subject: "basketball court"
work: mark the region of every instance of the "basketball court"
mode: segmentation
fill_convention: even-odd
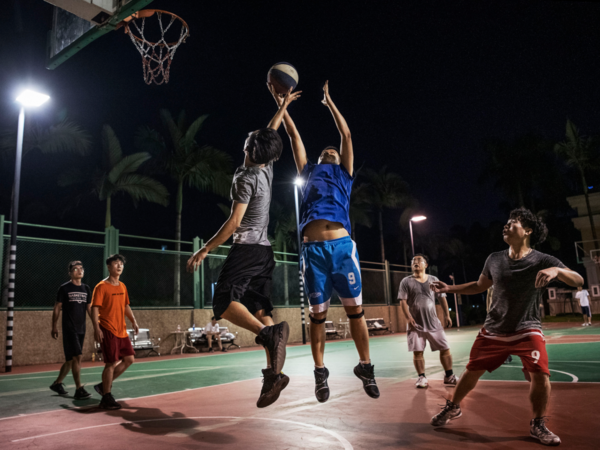
[[[405,333],[371,338],[371,349],[381,396],[377,401],[365,395],[361,383],[351,372],[358,359],[352,340],[327,342],[325,362],[330,371],[331,399],[322,405],[314,397],[313,364],[309,346],[289,346],[284,372],[291,377],[290,384],[276,403],[266,409],[257,409],[256,403],[261,387],[260,371],[264,366],[264,350],[250,350],[211,355],[139,359],[114,385],[113,393],[124,409],[109,412],[96,409],[100,399],[95,392],[91,399],[80,401],[73,400],[74,387],[69,376],[65,381],[70,395],[61,398],[47,388],[56,378],[59,366],[14,368],[16,373],[0,376],[0,445],[6,449],[45,448],[111,448],[140,447],[151,449],[172,447],[233,448],[314,448],[368,449],[373,448],[419,448],[510,449],[539,448],[540,444],[529,436],[530,405],[527,398],[529,385],[523,378],[519,359],[483,377],[477,388],[463,403],[463,417],[442,428],[433,428],[429,423],[431,416],[438,412],[452,388],[442,386],[443,371],[437,354],[426,352],[427,374],[431,385],[426,391],[414,388],[415,375],[410,354],[407,350]],[[588,438],[594,422],[591,410],[600,397],[600,334],[596,328],[557,323],[545,328],[552,380],[549,428],[560,436],[563,448],[598,448]],[[477,328],[448,331],[457,374],[464,369]],[[100,363],[85,363],[81,380],[90,387],[99,381],[102,368]]]

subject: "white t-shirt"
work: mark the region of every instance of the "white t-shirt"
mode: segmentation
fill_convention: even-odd
[[[219,330],[219,325],[217,322],[213,327],[212,322],[207,323],[207,324],[205,327],[205,333],[213,332],[214,333],[219,333],[220,329]]]
[[[575,297],[579,299],[580,303],[580,306],[589,306],[589,294],[587,290],[580,290],[582,291],[578,291],[575,295]]]

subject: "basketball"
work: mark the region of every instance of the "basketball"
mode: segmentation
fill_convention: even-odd
[[[288,92],[290,88],[296,89],[299,79],[298,72],[292,65],[286,62],[279,62],[271,67],[268,73],[268,82],[274,86],[276,92],[280,94],[284,94]]]

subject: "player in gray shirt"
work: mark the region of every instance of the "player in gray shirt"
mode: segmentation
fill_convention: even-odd
[[[439,281],[437,277],[425,273],[428,266],[428,259],[426,255],[416,253],[411,262],[413,274],[403,279],[400,284],[398,296],[402,310],[407,320],[407,340],[409,351],[413,352],[413,362],[419,378],[416,383],[416,388],[428,388],[428,381],[425,374],[425,363],[423,354],[428,340],[432,351],[440,350],[440,361],[445,371],[444,384],[454,386],[458,383],[452,369],[452,358],[449,345],[443,327],[452,325],[445,294],[441,292],[438,297],[443,310],[443,324],[438,318],[435,305],[435,294],[430,287],[431,283]]]
[[[439,414],[432,418],[431,425],[442,426],[462,415],[460,403],[476,385],[479,378],[487,371],[491,372],[500,367],[509,354],[520,356],[525,376],[531,382],[530,395],[534,417],[530,423],[530,435],[546,445],[560,445],[560,438],[545,427],[545,414],[551,389],[549,377],[548,360],[538,307],[541,290],[552,280],[557,279],[573,287],[583,286],[584,280],[579,274],[565,267],[558,259],[534,250],[532,246],[543,242],[547,235],[546,225],[530,211],[522,207],[511,212],[503,231],[504,241],[510,246],[507,250],[491,254],[488,258],[478,281],[454,286],[440,282],[432,283],[432,289],[439,293],[479,294],[494,285],[494,299],[484,325],[477,337],[471,351],[469,362],[459,381],[453,396]]]
[[[290,379],[281,372],[285,361],[287,340],[289,336],[289,326],[286,321],[275,325],[271,313],[273,306],[270,299],[272,274],[275,267],[273,252],[267,238],[267,231],[273,174],[273,162],[279,159],[283,144],[277,130],[280,126],[285,112],[290,103],[299,97],[300,91],[294,93],[290,90],[284,98],[276,114],[265,128],[250,133],[244,144],[244,163],[236,170],[231,189],[232,205],[230,217],[216,234],[200,249],[193,254],[187,264],[188,271],[195,271],[210,252],[226,242],[233,235],[234,242],[220,272],[213,298],[213,312],[217,320],[223,318],[257,335],[256,342],[265,347],[267,355],[267,368],[263,370],[264,382],[257,404],[259,408],[268,406],[276,401]],[[269,86],[272,95],[276,96],[273,86]]]

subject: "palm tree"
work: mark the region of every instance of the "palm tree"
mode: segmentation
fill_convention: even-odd
[[[372,169],[365,169],[365,175],[370,186],[370,192],[371,202],[378,212],[379,228],[381,250],[382,262],[385,262],[385,254],[383,225],[383,210],[387,208],[394,209],[405,205],[410,198],[408,192],[409,188],[407,183],[398,174],[391,172],[387,172],[387,166],[383,166],[378,172]]]
[[[120,143],[112,128],[108,125],[104,125],[101,135],[102,139],[102,162],[100,167],[95,167],[89,170],[72,169],[59,177],[59,186],[66,186],[84,183],[91,183],[90,191],[102,201],[106,201],[105,228],[109,228],[112,222],[111,217],[111,208],[112,198],[118,194],[128,194],[136,206],[140,199],[166,206],[169,194],[165,186],[156,180],[146,175],[135,173],[144,162],[152,157],[148,152],[140,152],[124,157]]]
[[[594,142],[591,138],[581,136],[577,127],[568,119],[566,125],[566,140],[555,145],[554,149],[556,153],[562,157],[567,165],[578,170],[582,184],[582,188],[586,203],[587,210],[595,248],[598,249],[598,244],[596,231],[593,217],[589,201],[588,186],[586,179],[586,173],[597,170],[598,164],[597,149]]]
[[[283,252],[282,258],[283,262],[284,288],[284,295],[285,305],[289,305],[289,281],[287,259],[287,254],[288,250],[293,250],[297,249],[297,231],[295,211],[284,206],[276,202],[272,201],[270,211],[270,220],[275,224],[274,229],[274,238],[273,242],[274,250],[279,252]]]
[[[551,178],[548,172],[547,162],[551,147],[549,141],[534,135],[529,134],[519,137],[512,142],[496,140],[488,142],[484,147],[487,154],[487,162],[479,179],[481,183],[490,181],[494,183],[494,187],[502,191],[512,206],[525,206],[535,210],[535,193],[539,191],[544,192],[546,185]]]
[[[176,208],[175,251],[180,252],[181,231],[183,200],[183,185],[196,188],[201,191],[213,193],[224,196],[228,196],[231,180],[231,158],[227,153],[206,145],[201,146],[196,142],[196,137],[208,115],[201,116],[188,125],[183,110],[179,115],[176,122],[168,110],[162,109],[160,113],[163,125],[168,132],[170,139],[167,143],[158,132],[148,127],[141,128],[136,137],[137,144],[140,148],[148,150],[157,156],[157,163],[177,185]],[[180,284],[180,256],[175,254],[175,304],[179,306]]]
[[[349,215],[351,227],[352,239],[356,241],[356,225],[361,225],[369,228],[372,226],[369,189],[369,185],[367,183],[363,183],[354,187],[351,192],[349,211]]]

